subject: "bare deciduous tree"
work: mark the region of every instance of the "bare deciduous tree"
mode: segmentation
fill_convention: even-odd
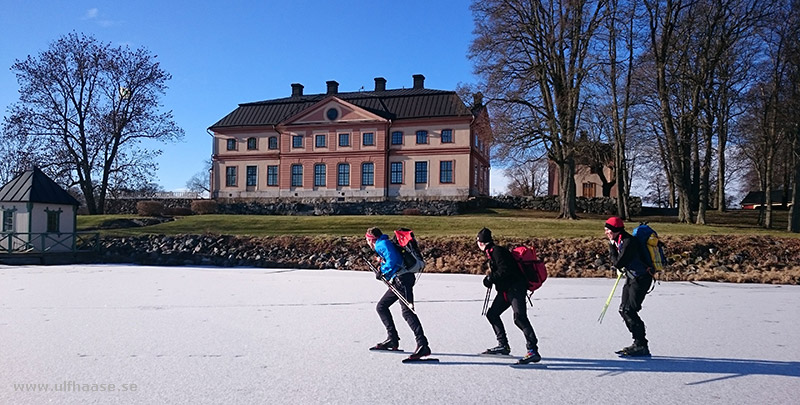
[[[633,72],[636,48],[635,39],[636,1],[613,0],[609,1],[609,16],[606,20],[608,60],[608,67],[605,71],[608,85],[610,124],[614,147],[613,164],[615,177],[614,182],[617,186],[617,216],[624,219],[629,219],[628,198],[630,194],[629,173],[628,160],[626,156],[632,106]],[[619,55],[619,47],[623,50],[621,58]]]
[[[204,169],[196,173],[187,181],[186,186],[189,191],[200,193],[210,193],[210,172],[212,164],[211,159],[204,160]]]
[[[62,183],[69,187],[76,185],[81,189],[90,214],[104,213],[106,195],[115,188],[127,188],[148,183],[155,171],[155,164],[152,159],[159,151],[145,149],[141,142],[146,140],[173,141],[182,138],[183,132],[173,120],[172,112],[160,112],[160,97],[165,93],[166,83],[171,77],[147,50],[116,47],[101,43],[92,37],[71,33],[58,39],[40,54],[16,61],[12,67],[20,86],[20,100],[10,108],[11,114],[4,121],[3,138],[18,136],[37,136],[46,138],[38,155]]]
[[[545,159],[537,159],[528,161],[513,165],[506,171],[506,175],[509,179],[508,194],[516,196],[530,196],[535,197],[544,194],[547,189],[548,176],[547,171],[547,163]]]
[[[475,62],[475,71],[481,78],[484,91],[494,107],[494,121],[507,120],[504,125],[509,137],[516,140],[516,145],[534,145],[541,142],[547,150],[548,157],[559,166],[560,218],[576,219],[575,204],[575,139],[578,127],[581,92],[586,78],[592,68],[589,56],[596,32],[606,13],[606,1],[566,0],[539,1],[535,0],[477,0],[471,5],[474,15],[476,37],[471,45],[469,55]]]

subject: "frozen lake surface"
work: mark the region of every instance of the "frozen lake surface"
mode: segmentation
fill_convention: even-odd
[[[485,294],[480,275],[423,274],[415,290],[418,312],[438,363],[401,364],[402,354],[370,352],[366,349],[386,337],[374,307],[386,288],[368,272],[313,270],[79,265],[73,266],[0,266],[0,403],[201,403],[360,404],[673,403],[775,404],[796,403],[800,388],[800,286],[678,282],[662,283],[646,298],[641,315],[647,325],[652,359],[620,359],[612,352],[631,343],[630,337],[618,313],[620,287],[602,324],[596,322],[614,279],[549,279],[537,294],[528,313],[538,336],[543,361],[536,367],[512,368],[512,360],[480,357],[475,354],[496,344],[491,327],[480,314]],[[508,310],[503,316],[514,355],[524,355],[524,341]],[[414,339],[396,304],[393,308],[403,349],[414,350]]]

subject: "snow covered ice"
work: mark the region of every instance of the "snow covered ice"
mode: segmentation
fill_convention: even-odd
[[[386,288],[368,272],[315,270],[77,265],[73,266],[0,266],[0,403],[166,403],[397,404],[584,403],[773,404],[796,403],[800,387],[800,287],[750,284],[663,282],[646,298],[641,315],[647,325],[652,359],[621,359],[613,353],[632,341],[618,313],[620,287],[601,325],[596,322],[614,279],[549,279],[537,293],[528,314],[536,331],[543,360],[539,366],[512,368],[513,359],[482,358],[476,354],[496,344],[490,324],[480,314],[485,293],[480,276],[424,273],[415,289],[416,308],[438,363],[402,364],[403,354],[368,351],[386,335],[374,307]],[[509,309],[503,316],[514,356],[525,355],[524,341]],[[400,347],[408,352],[414,350],[414,338],[395,303],[392,310],[401,336]]]

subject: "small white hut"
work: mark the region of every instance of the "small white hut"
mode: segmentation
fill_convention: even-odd
[[[0,252],[6,253],[39,252],[65,252],[74,250],[76,230],[76,219],[79,202],[47,176],[35,166],[16,177],[0,189],[0,212],[2,212],[2,233],[0,233]]]

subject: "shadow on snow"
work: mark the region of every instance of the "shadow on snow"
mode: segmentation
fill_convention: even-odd
[[[719,358],[654,356],[649,358],[609,359],[552,358],[544,357],[541,364],[546,366],[547,370],[554,371],[562,370],[571,371],[604,371],[600,376],[612,376],[630,372],[683,373],[710,374],[716,374],[721,376],[686,384],[695,385],[738,377],[752,375],[800,377],[800,362],[792,361],[775,361]],[[443,360],[438,364],[445,365],[510,365],[509,362],[450,362]],[[479,357],[473,354],[436,353],[440,356]]]

